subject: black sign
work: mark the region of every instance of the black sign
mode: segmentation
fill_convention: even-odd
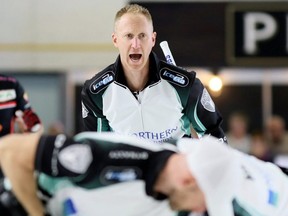
[[[172,53],[177,65],[184,67],[189,66],[214,66],[216,67],[225,65],[225,33],[224,29],[225,17],[225,9],[226,3],[212,3],[184,2],[180,1],[168,2],[141,1],[136,1],[136,3],[148,8],[153,17],[154,28],[157,33],[157,39],[156,44],[153,50],[165,61],[165,57],[158,43],[164,40],[168,41]]]
[[[226,20],[227,51],[226,54],[228,64],[232,65],[278,66],[288,66],[288,3],[281,3],[277,3],[239,4],[232,4],[227,7]]]

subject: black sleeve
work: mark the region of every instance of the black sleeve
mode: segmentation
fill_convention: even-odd
[[[110,131],[110,127],[108,121],[104,115],[103,116],[102,103],[102,96],[100,95],[94,95],[94,101],[90,92],[89,87],[91,85],[90,81],[86,81],[82,89],[81,94],[82,117],[83,129],[85,131]]]
[[[108,185],[121,182],[141,179],[146,182],[146,190],[147,194],[156,198],[156,194],[153,193],[153,187],[160,172],[165,165],[169,157],[176,152],[169,149],[158,148],[145,148],[142,144],[138,145],[134,143],[135,139],[131,139],[131,142],[126,139],[115,139],[109,136],[104,139],[95,137],[87,137],[78,141],[67,137],[61,134],[57,136],[42,136],[39,142],[36,155],[35,164],[36,170],[44,173],[50,176],[57,177],[70,177],[72,181],[80,185],[90,185],[97,181],[102,186]],[[139,142],[138,138],[136,141]]]
[[[43,136],[40,138],[36,152],[35,163],[35,169],[50,176],[59,177],[63,177],[65,176],[70,177],[74,177],[78,175],[78,173],[72,171],[62,165],[59,160],[60,160],[60,152],[68,146],[69,146],[74,143],[72,139],[65,136],[65,135],[59,134],[61,135],[53,136]],[[71,165],[73,165],[72,162],[71,160]]]
[[[222,115],[221,115],[209,93],[200,80],[196,78],[190,91],[189,102],[188,101],[189,107],[186,112],[189,117],[196,132],[202,134],[209,134],[220,139],[222,141],[227,142],[227,140],[221,125],[222,125]]]
[[[14,110],[20,110],[23,112],[22,116],[25,123],[29,132],[35,132],[39,130],[39,128],[33,127],[38,124],[41,125],[41,121],[39,117],[32,108],[30,103],[29,100],[28,95],[25,91],[22,85],[17,81],[16,81],[15,85],[15,89],[17,97],[16,99],[17,101],[17,108]]]
[[[16,98],[17,106],[16,110],[20,110],[24,111],[25,109],[29,109],[31,106],[28,100],[28,96],[23,87],[17,80],[15,83]]]

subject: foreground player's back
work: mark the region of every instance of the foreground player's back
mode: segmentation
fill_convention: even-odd
[[[59,215],[63,212],[63,203],[67,203],[64,207],[68,211],[72,211],[66,208],[71,208],[71,204],[74,211],[78,213],[77,215],[92,216],[98,215],[121,216],[133,216],[137,215],[142,216],[174,216],[177,214],[170,209],[167,201],[156,201],[145,194],[145,186],[143,181],[133,181],[129,182],[121,183],[106,187],[94,190],[89,190],[78,187],[68,188],[59,191],[50,202],[49,205],[52,215]]]

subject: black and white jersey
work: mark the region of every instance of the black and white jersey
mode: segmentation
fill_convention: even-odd
[[[28,97],[23,88],[18,81],[14,78],[9,76],[1,75],[0,76],[0,117],[1,115],[0,122],[0,137],[10,133],[14,132],[14,127],[15,113],[18,109],[19,110],[23,111],[31,108],[30,104],[28,100]]]
[[[114,133],[105,133],[83,132],[72,138],[68,138],[64,135],[52,136],[42,136],[37,149],[35,164],[36,170],[49,176],[58,178],[67,177],[76,185],[86,188],[95,188],[133,180],[145,180],[147,185],[146,190],[147,194],[153,195],[152,188],[156,179],[169,157],[176,152],[176,146],[169,144],[155,145],[151,142],[133,137],[118,135]]]
[[[201,82],[196,76],[196,72],[189,72],[183,69],[159,60],[153,52],[150,56],[150,61],[149,80],[145,88],[139,92],[131,92],[127,85],[119,56],[116,62],[97,74],[91,79],[86,81],[82,90],[82,114],[84,125],[86,131],[112,131],[121,134],[130,135],[161,143],[167,141],[180,138],[191,133],[190,127],[191,124],[199,135],[210,134],[221,139],[226,140],[225,136],[221,127],[222,118],[208,92]]]

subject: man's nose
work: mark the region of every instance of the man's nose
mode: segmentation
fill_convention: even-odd
[[[134,37],[132,41],[132,47],[134,48],[138,48],[140,44],[140,40],[136,37]]]

